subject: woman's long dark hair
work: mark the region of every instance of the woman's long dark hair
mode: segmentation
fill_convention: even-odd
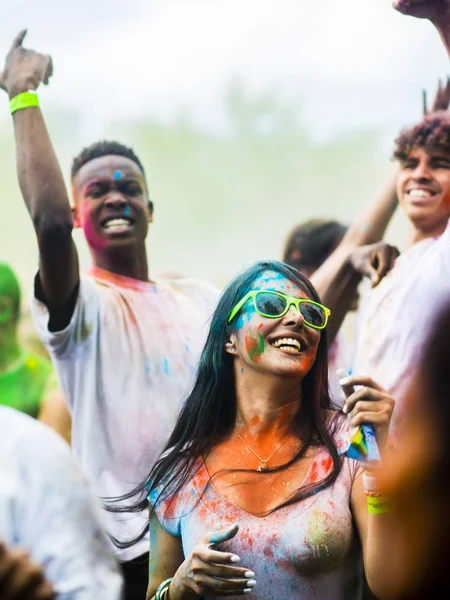
[[[253,282],[263,273],[276,272],[300,287],[312,300],[320,302],[320,298],[309,280],[294,268],[280,261],[262,261],[253,265],[233,280],[224,291],[212,318],[209,333],[200,360],[194,385],[183,405],[175,426],[162,455],[143,482],[128,494],[114,501],[121,502],[132,499],[138,495],[141,499],[132,506],[117,506],[107,505],[107,509],[113,512],[140,512],[148,508],[147,497],[151,491],[164,488],[159,497],[174,498],[193,474],[199,457],[206,457],[211,449],[231,434],[235,426],[237,413],[233,361],[233,357],[225,351],[225,342],[234,329],[235,319],[229,326],[228,318],[233,308],[252,287]],[[289,463],[271,470],[275,472],[284,470],[304,456],[307,449],[313,445],[326,447],[333,461],[332,471],[323,481],[305,486],[274,510],[297,502],[332,484],[339,474],[342,463],[333,439],[333,429],[338,422],[335,418],[330,429],[327,410],[333,408],[329,393],[326,330],[322,330],[315,363],[302,383],[302,402],[301,409],[294,419],[294,427],[301,437],[302,447]],[[136,539],[125,543],[113,540],[120,547],[127,547],[135,543],[145,535],[147,528]]]

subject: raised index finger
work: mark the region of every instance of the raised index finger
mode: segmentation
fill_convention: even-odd
[[[21,46],[25,37],[27,33],[27,29],[22,29],[19,33],[15,38],[12,43],[11,50],[15,49]]]

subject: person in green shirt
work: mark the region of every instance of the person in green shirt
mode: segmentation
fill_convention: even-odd
[[[20,315],[21,291],[16,275],[9,265],[0,262],[0,405],[5,405],[25,413],[47,424],[59,433],[68,441],[70,440],[70,416],[57,384],[50,361],[28,350],[20,343],[18,331]]]

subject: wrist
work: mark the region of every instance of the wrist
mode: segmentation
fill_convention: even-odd
[[[198,600],[198,595],[194,591],[184,585],[181,574],[179,573],[180,568],[175,574],[168,590],[168,593],[165,600]]]
[[[35,86],[32,80],[26,81],[20,81],[16,82],[10,86],[7,86],[7,92],[10,100],[19,95],[26,92],[31,91],[35,91]]]

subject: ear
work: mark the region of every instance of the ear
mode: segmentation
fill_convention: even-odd
[[[233,355],[236,355],[237,351],[236,338],[234,334],[232,334],[226,339],[224,347],[226,353]]]
[[[74,229],[75,228],[79,228],[83,225],[81,225],[81,221],[79,217],[79,212],[76,206],[72,206],[71,209],[73,220]]]
[[[153,202],[149,200],[148,203],[149,214],[148,221],[149,223],[153,223],[154,206]]]

